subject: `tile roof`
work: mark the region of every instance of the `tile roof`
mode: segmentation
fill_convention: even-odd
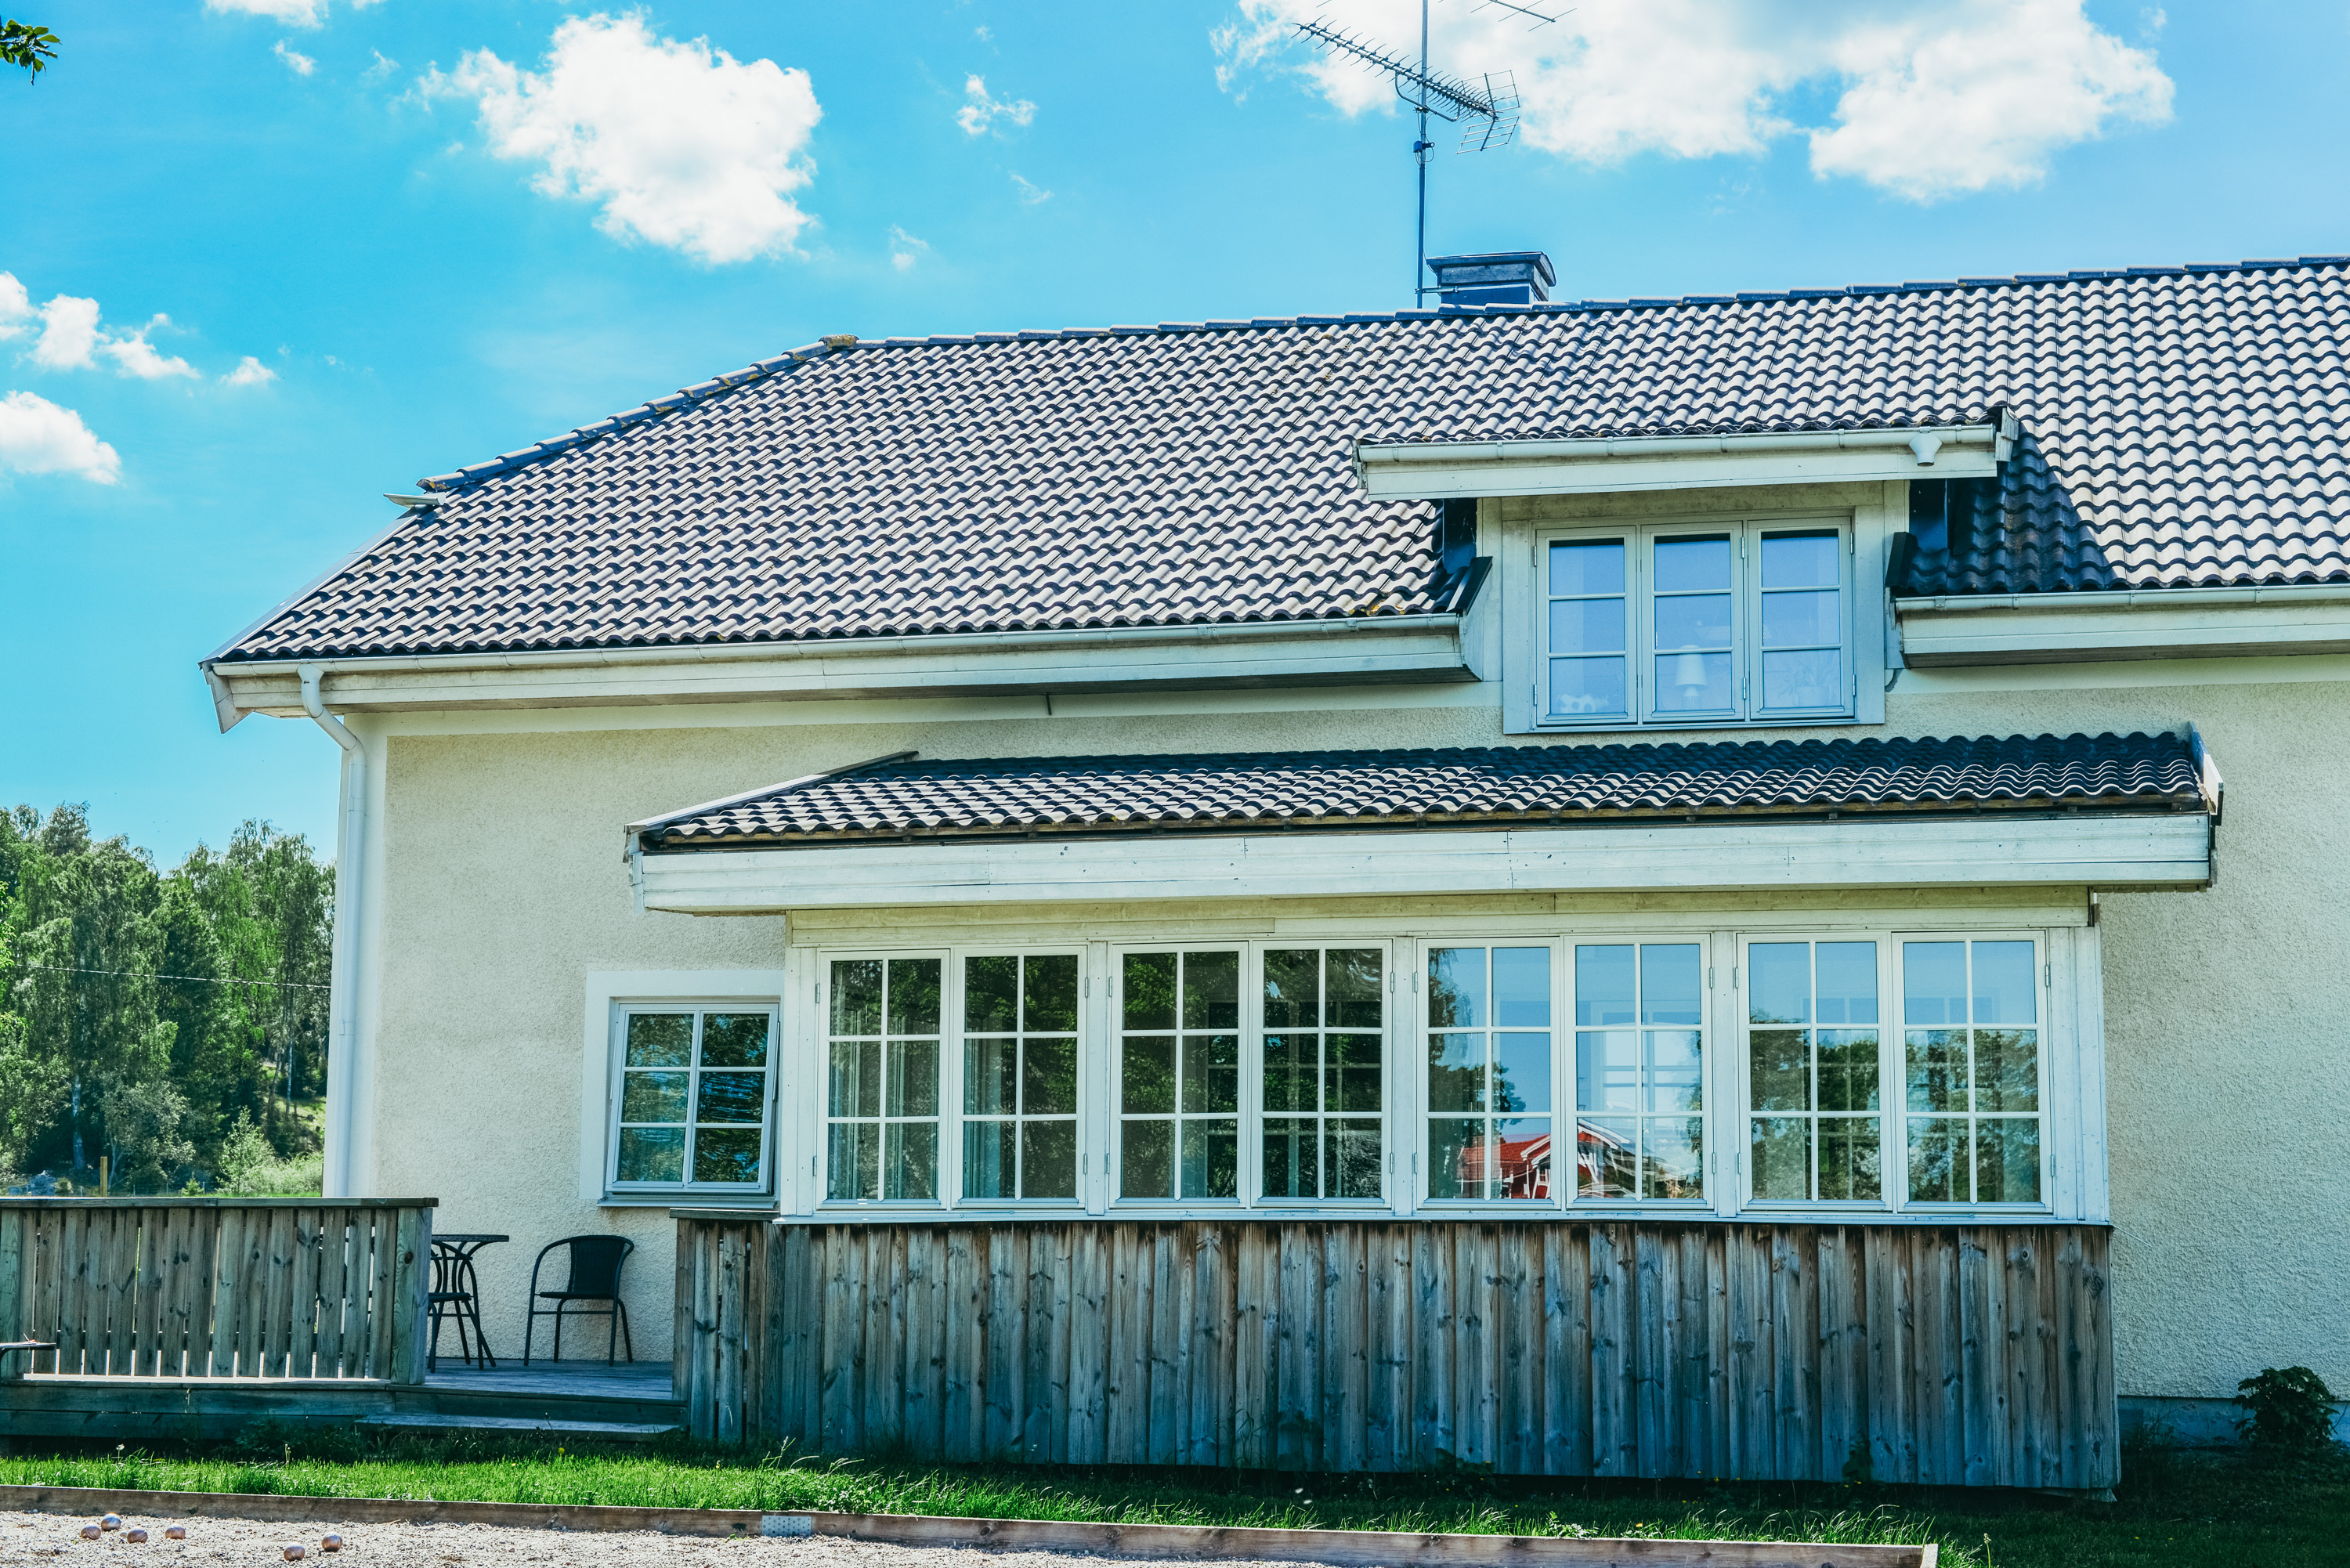
[[[227,659],[801,639],[891,634],[1304,619],[1433,611],[1446,605],[1425,504],[1368,502],[1350,474],[1355,443],[1881,427],[1974,421],[2004,406],[2022,421],[2022,451],[1955,550],[1918,556],[1903,591],[1967,595],[2350,579],[2349,256],[1745,295],[911,338],[799,349],[425,484],[453,498],[407,518],[223,651]]]
[[[1446,826],[1645,818],[2091,808],[2103,812],[2200,810],[2204,804],[2189,744],[2171,735],[2107,734],[1967,739],[1834,740],[921,761],[880,761],[654,821],[639,831],[644,849],[677,851],[914,837]]]

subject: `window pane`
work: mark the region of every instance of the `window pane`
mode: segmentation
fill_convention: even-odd
[[[1073,1114],[1076,1108],[1077,1043],[1075,1036],[1046,1036],[1028,1038],[1024,1048],[1024,1080],[1021,1111],[1027,1116]]]
[[[1550,605],[1550,652],[1557,654],[1622,653],[1626,649],[1626,620],[1624,601],[1618,597],[1590,599],[1555,599]]]
[[[1840,577],[1840,536],[1835,534],[1775,534],[1763,535],[1761,545],[1761,585],[1764,589],[1835,586]]]
[[[2034,944],[2028,941],[1973,942],[1973,1022],[1979,1024],[2011,1024],[2029,1026],[2037,1023]]]
[[[1802,652],[1767,652],[1762,655],[1763,706],[1767,709],[1840,708],[1846,703],[1841,653],[1834,649]]]
[[[766,1065],[770,1018],[765,1012],[736,1013],[712,1013],[704,1015],[702,1044],[702,1062],[704,1066],[760,1068]]]
[[[1875,1030],[1819,1031],[1817,1037],[1818,1109],[1834,1112],[1874,1110],[1879,1107],[1879,1040]]]
[[[2039,1126],[2036,1117],[1991,1117],[1975,1122],[1975,1202],[2039,1202]]]
[[[1824,1200],[1874,1201],[1881,1199],[1881,1124],[1877,1117],[1827,1117],[1819,1122],[1819,1198]]]
[[[1748,981],[1750,1023],[1801,1024],[1810,1021],[1812,978],[1810,944],[1799,943],[1752,943],[1748,949]]]
[[[1907,1061],[1907,1106],[1915,1112],[1965,1112],[1969,1107],[1967,1047],[1965,1030],[1912,1030],[1908,1033]]]
[[[1488,1197],[1525,1201],[1548,1200],[1551,1197],[1552,1142],[1548,1117],[1523,1117],[1496,1120],[1493,1125],[1494,1139],[1490,1147]]]
[[[2037,1110],[2037,1031],[1979,1029],[1974,1032],[1974,1109],[1979,1112],[2033,1112]]]
[[[1731,586],[1731,545],[1727,536],[1658,539],[1654,545],[1655,591],[1662,593],[1728,589]]]
[[[1824,1023],[1875,1023],[1878,1022],[1877,944],[1866,942],[1824,942],[1816,945],[1817,985],[1817,1021]]]
[[[837,1041],[832,1044],[828,1108],[833,1116],[880,1115],[881,1045],[878,1041]]]
[[[878,960],[836,961],[831,967],[831,1033],[835,1035],[867,1035],[881,1033],[882,961]]]
[[[1578,1196],[1586,1198],[1629,1198],[1635,1195],[1637,1123],[1630,1120],[1585,1117],[1578,1124]]]
[[[1268,950],[1263,956],[1263,1025],[1267,1028],[1315,1028],[1321,1022],[1320,985],[1321,978],[1321,955],[1318,950]]]
[[[1968,1120],[1962,1117],[1914,1117],[1908,1121],[1909,1195],[1912,1201],[1962,1202],[1970,1200],[1968,1189]]]
[[[1628,945],[1579,946],[1575,949],[1576,1023],[1586,1027],[1635,1023],[1634,996],[1634,949]]]
[[[684,1127],[628,1128],[621,1130],[619,1141],[618,1179],[624,1182],[648,1181],[672,1182],[683,1180]]]
[[[888,978],[889,1033],[933,1034],[939,1033],[941,962],[939,959],[889,960]]]
[[[756,1127],[697,1127],[694,1141],[694,1181],[739,1184],[755,1183],[759,1179],[759,1163],[762,1131]]]
[[[1477,1027],[1487,1023],[1485,1002],[1485,976],[1486,950],[1481,948],[1432,949],[1430,957],[1430,1022],[1436,1029]]]
[[[1659,712],[1688,712],[1726,711],[1731,706],[1732,687],[1731,654],[1683,652],[1659,656],[1656,661],[1657,707]]]
[[[1127,954],[1124,959],[1123,1011],[1126,1029],[1170,1030],[1175,1025],[1177,955],[1170,953]]]
[[[845,1122],[832,1124],[828,1130],[828,1168],[827,1198],[834,1200],[873,1200],[880,1196],[880,1142],[879,1123]]]
[[[690,1076],[688,1073],[629,1073],[625,1074],[620,1119],[625,1122],[683,1123],[686,1119]]]
[[[883,1198],[893,1200],[930,1200],[937,1198],[937,1125],[933,1121],[884,1122]]]
[[[1378,1028],[1383,1021],[1383,999],[1384,953],[1375,950],[1333,950],[1326,955],[1327,989],[1326,1024],[1339,1028]]]
[[[1765,593],[1762,600],[1762,643],[1765,649],[1797,649],[1840,646],[1842,639],[1841,595],[1835,591]]]
[[[1010,1115],[1017,1110],[1017,1042],[1012,1039],[980,1039],[965,1041],[966,1089],[963,1106],[967,1115]]]
[[[1474,1199],[1483,1197],[1483,1139],[1485,1122],[1476,1118],[1431,1117],[1429,1123],[1429,1194],[1431,1199]]]
[[[1319,1110],[1318,1091],[1320,1076],[1319,1036],[1311,1033],[1264,1036],[1263,1108],[1266,1112],[1315,1112]]]
[[[1344,1199],[1379,1199],[1383,1189],[1380,1127],[1377,1121],[1341,1121],[1329,1124],[1329,1136],[1326,1142],[1326,1169],[1335,1171],[1335,1181],[1326,1189],[1326,1195]]]
[[[1620,715],[1627,713],[1626,659],[1622,657],[1586,658],[1551,659],[1551,713],[1557,716]]]
[[[1630,1030],[1583,1031],[1577,1033],[1577,1106],[1584,1111],[1635,1111],[1638,1109],[1638,1032]]]
[[[883,1115],[893,1116],[935,1116],[939,1110],[937,1042],[931,1040],[890,1041]]]
[[[1264,1122],[1262,1188],[1267,1197],[1293,1199],[1320,1196],[1318,1123],[1310,1119],[1270,1118]]]
[[[1074,1120],[1048,1120],[1022,1123],[1021,1196],[1027,1199],[1071,1199],[1076,1197],[1076,1133]]]
[[[1702,1123],[1700,1117],[1650,1118],[1643,1126],[1642,1197],[1654,1199],[1690,1200],[1702,1198]]]
[[[1376,1113],[1382,1108],[1382,1042],[1378,1035],[1335,1034],[1325,1037],[1325,1111]]]
[[[1552,1064],[1551,1036],[1546,1033],[1498,1033],[1494,1037],[1493,1110],[1501,1112],[1526,1111],[1547,1112],[1552,1106]]]
[[[1754,1196],[1758,1200],[1783,1201],[1807,1200],[1811,1196],[1811,1141],[1813,1122],[1807,1117],[1755,1117],[1751,1122],[1750,1158]]]
[[[1731,643],[1730,595],[1690,595],[1658,598],[1655,605],[1655,647],[1659,651],[1721,649]]]
[[[1646,945],[1640,949],[1642,1022],[1647,1023],[1695,1025],[1701,1022],[1703,980],[1699,948],[1696,944]]]
[[[1121,1106],[1126,1113],[1172,1113],[1175,1108],[1175,1038],[1170,1035],[1128,1035],[1122,1044]]]
[[[1528,1027],[1547,1028],[1551,1021],[1549,990],[1550,950],[1547,947],[1494,948],[1493,951],[1494,1021],[1501,1027]]]
[[[1696,1030],[1653,1030],[1645,1032],[1647,1092],[1644,1110],[1675,1112],[1701,1110],[1701,1063],[1700,1036]]]
[[[967,1121],[963,1124],[963,1190],[967,1197],[984,1199],[1009,1199],[1016,1196],[1014,1144],[1017,1124],[1009,1120]]]
[[[1549,591],[1551,595],[1621,595],[1625,590],[1625,557],[1622,541],[1552,544],[1549,552]]]
[[[1804,1030],[1752,1029],[1749,1034],[1751,1106],[1755,1111],[1807,1111],[1814,1108],[1812,1104],[1809,1033]]]
[[[1181,1123],[1182,1198],[1228,1199],[1237,1196],[1237,1126],[1228,1119],[1196,1120],[1187,1118]]]
[[[1183,954],[1183,1027],[1187,1029],[1235,1029],[1239,1027],[1239,954],[1235,952],[1206,952]]]
[[[1013,956],[993,955],[969,958],[965,961],[964,1002],[966,1032],[979,1033],[1009,1033],[1018,1029],[1018,959]]]
[[[1482,1033],[1449,1033],[1430,1035],[1429,1107],[1435,1112],[1481,1111],[1486,1108],[1485,1038]]]
[[[1181,1109],[1187,1114],[1237,1111],[1238,1107],[1239,1044],[1237,1035],[1186,1035],[1182,1044],[1183,1083]]]
[[[700,1079],[695,1120],[704,1123],[756,1124],[764,1120],[766,1078],[764,1073],[704,1073]]]
[[[1173,1123],[1170,1121],[1127,1121],[1122,1127],[1121,1177],[1120,1195],[1125,1198],[1162,1199],[1173,1197]]]
[[[691,1062],[692,1025],[691,1013],[639,1013],[629,1014],[625,1062],[628,1067],[688,1066]]]
[[[1966,973],[1966,943],[1959,941],[1922,942],[1914,941],[1902,944],[1905,1022],[1911,1024],[1965,1024],[1968,1021]]]
[[[1073,1033],[1077,1029],[1078,989],[1078,966],[1076,955],[1047,955],[1024,958],[1024,1029],[1030,1032]]]

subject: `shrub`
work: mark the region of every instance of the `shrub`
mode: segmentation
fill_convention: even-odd
[[[2268,1368],[2240,1382],[2240,1393],[2232,1402],[2250,1413],[2237,1422],[2238,1429],[2252,1446],[2275,1451],[2304,1454],[2326,1451],[2334,1446],[2335,1398],[2322,1378],[2308,1367],[2298,1366],[2282,1369]]]

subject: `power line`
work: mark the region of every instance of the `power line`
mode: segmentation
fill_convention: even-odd
[[[329,985],[308,982],[291,982],[204,976],[178,975],[135,971],[121,971],[68,966],[52,966],[28,964],[16,966],[22,970],[47,972],[63,972],[115,977],[288,989],[331,990]]]

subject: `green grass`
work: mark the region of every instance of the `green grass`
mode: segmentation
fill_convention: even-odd
[[[348,1434],[288,1445],[276,1431],[255,1430],[234,1450],[140,1453],[88,1450],[0,1458],[0,1482],[139,1489],[902,1513],[1495,1533],[1812,1540],[1854,1543],[1939,1542],[1947,1568],[2162,1568],[2253,1563],[2263,1568],[2339,1568],[2350,1536],[2350,1458],[2290,1463],[2142,1448],[2130,1452],[2117,1502],[2104,1504],[2012,1492],[1824,1485],[1516,1481],[1485,1477],[1335,1477],[1110,1469],[946,1468],[883,1461],[819,1462],[680,1446],[663,1450],[582,1452],[501,1439],[362,1439]]]

